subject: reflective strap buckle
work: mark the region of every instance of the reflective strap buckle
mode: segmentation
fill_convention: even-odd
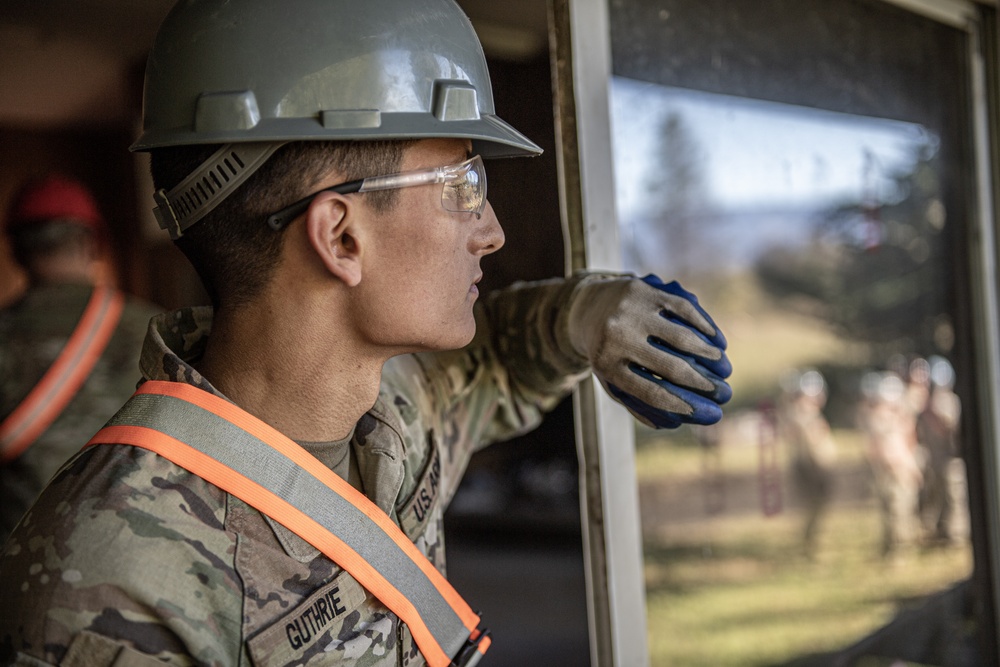
[[[156,205],[153,209],[153,213],[160,229],[168,231],[172,239],[179,238],[182,234],[180,224],[170,202],[167,192],[162,188],[155,191],[153,195]]]
[[[479,626],[471,635],[452,660],[452,667],[473,667],[478,664],[488,648],[491,642],[491,633],[489,629]]]

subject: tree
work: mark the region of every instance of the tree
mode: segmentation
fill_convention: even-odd
[[[665,115],[659,125],[654,154],[658,159],[646,178],[645,187],[648,198],[647,212],[630,221],[622,240],[627,265],[685,280],[708,262],[706,239],[703,233],[704,224],[710,215],[709,197],[705,186],[703,153],[679,112],[671,111]]]
[[[950,236],[940,190],[938,157],[935,143],[928,142],[916,147],[911,170],[889,174],[889,190],[879,197],[868,191],[861,201],[836,204],[817,216],[811,241],[803,248],[775,247],[761,256],[755,270],[764,288],[779,299],[796,299],[846,338],[871,344],[879,357],[887,351],[927,355],[948,352],[946,341],[939,335],[942,322],[948,320],[949,248]]]

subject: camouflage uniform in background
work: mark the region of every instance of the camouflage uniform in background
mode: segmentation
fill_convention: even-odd
[[[86,440],[100,429],[134,391],[139,378],[138,359],[149,320],[159,312],[153,306],[128,298],[121,319],[110,341],[89,377],[67,407],[46,431],[18,457],[9,463],[0,463],[0,544],[4,540],[59,467],[78,450]],[[94,289],[91,285],[53,284],[33,287],[15,304],[0,312],[0,421],[12,412],[48,370],[76,327]]]
[[[794,487],[803,506],[804,515],[803,534],[803,547],[806,555],[813,556],[816,550],[819,524],[832,499],[835,482],[835,464],[837,452],[829,424],[823,414],[820,406],[813,397],[797,396],[784,403],[780,414],[782,434],[791,448],[792,462],[791,474]]]
[[[906,393],[901,379],[888,374],[882,381],[887,388],[871,398],[862,415],[862,423],[868,436],[867,454],[873,475],[874,487],[879,502],[882,524],[882,536],[881,555],[885,558],[895,558],[915,545],[918,513],[918,499],[923,476],[916,454],[916,409]]]
[[[173,665],[328,665],[387,666],[424,664],[404,624],[317,549],[247,505],[155,454],[121,444],[89,448],[66,465],[7,543],[0,559],[0,663],[81,665],[146,664],[149,655]],[[575,282],[559,280],[517,285],[492,295],[476,306],[477,334],[470,345],[459,351],[395,357],[385,365],[379,399],[344,442],[300,444],[362,491],[401,527],[441,571],[446,570],[442,517],[474,450],[491,442],[515,436],[536,426],[588,369],[571,350],[560,307]],[[140,363],[145,378],[188,383],[219,394],[194,368],[212,324],[209,308],[166,313],[152,322]]]
[[[916,420],[917,440],[925,453],[922,517],[926,523],[929,538],[935,543],[958,545],[964,544],[969,535],[969,527],[967,489],[967,478],[964,461],[960,454],[959,433],[961,410],[961,403],[957,394],[949,387],[936,386],[932,389],[926,406]]]

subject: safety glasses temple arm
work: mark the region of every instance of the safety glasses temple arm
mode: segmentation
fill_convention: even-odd
[[[443,167],[425,171],[401,173],[383,176],[370,177],[363,180],[358,192],[364,192],[411,187],[434,183],[441,183],[447,180],[447,169]]]
[[[307,209],[313,199],[322,192],[334,192],[345,194],[410,187],[434,183],[442,183],[455,178],[468,169],[470,161],[457,166],[441,167],[417,171],[370,177],[322,189],[268,216],[267,224],[276,231],[282,229]]]
[[[306,211],[314,198],[322,192],[335,192],[341,194],[349,194],[363,191],[366,179],[361,179],[323,189],[311,194],[300,200],[268,216],[267,223],[274,231],[281,230],[297,217]]]

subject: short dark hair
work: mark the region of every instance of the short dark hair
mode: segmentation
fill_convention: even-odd
[[[17,263],[30,270],[36,260],[68,251],[84,248],[95,240],[91,230],[75,221],[57,219],[28,225],[21,225],[6,231],[12,255]]]
[[[194,266],[215,306],[226,304],[229,308],[245,304],[259,294],[268,283],[279,260],[285,231],[274,231],[266,223],[265,216],[313,192],[319,182],[333,171],[347,181],[399,171],[405,150],[412,141],[389,140],[385,141],[327,141],[295,142],[284,145],[256,172],[206,216],[186,231],[175,243]],[[154,186],[169,191],[219,149],[220,145],[197,145],[153,149],[151,153],[151,168]],[[395,189],[365,193],[367,203],[378,213],[390,211],[399,197]]]

